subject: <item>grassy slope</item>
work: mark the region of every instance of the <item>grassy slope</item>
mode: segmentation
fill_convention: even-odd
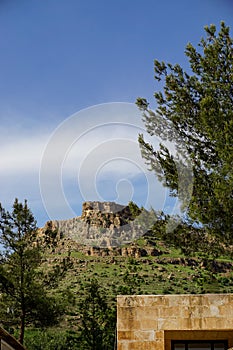
[[[60,338],[59,344],[65,339],[66,330],[76,335],[78,334],[80,315],[78,308],[79,301],[85,296],[85,287],[93,278],[97,279],[110,305],[116,307],[116,296],[120,294],[147,294],[216,293],[233,293],[233,260],[227,257],[223,257],[213,260],[210,256],[208,260],[205,254],[201,253],[186,257],[181,253],[181,250],[167,245],[162,240],[156,240],[156,247],[162,254],[158,256],[149,256],[136,258],[117,256],[108,256],[104,257],[96,256],[88,256],[79,251],[73,251],[71,253],[52,253],[47,250],[45,254],[45,258],[42,268],[48,273],[58,271],[59,283],[56,278],[53,283],[49,283],[49,289],[51,294],[56,295],[62,299],[69,298],[74,301],[73,305],[70,304],[65,315],[60,324],[50,330],[50,333],[38,333],[40,330],[27,329],[27,334],[35,337],[53,337]],[[141,238],[138,242],[138,246],[145,247],[148,243]],[[46,338],[44,343],[48,344],[48,339]]]
[[[117,256],[113,257],[86,256],[80,252],[72,252],[69,258],[67,253],[61,254],[51,254],[47,255],[51,263],[44,262],[44,267],[48,271],[55,268],[53,266],[64,266],[66,271],[56,288],[52,289],[51,292],[59,294],[68,290],[74,294],[77,300],[82,297],[85,284],[95,277],[110,298],[115,298],[117,294],[166,294],[171,293],[175,294],[186,293],[233,293],[233,264],[232,260],[223,257],[215,260],[203,258],[199,256],[185,257],[179,250],[172,247],[166,247],[163,242],[158,241],[157,246],[163,253],[159,256],[155,257],[151,256],[136,258]],[[140,241],[142,247],[144,243]]]

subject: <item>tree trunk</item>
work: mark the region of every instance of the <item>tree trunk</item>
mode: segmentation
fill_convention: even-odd
[[[25,324],[25,310],[22,310],[20,324],[20,330],[19,341],[22,345],[24,340]]]

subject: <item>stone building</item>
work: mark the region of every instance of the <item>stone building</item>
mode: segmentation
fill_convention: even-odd
[[[118,312],[117,321],[117,350],[226,350],[233,347],[233,294],[204,294],[202,295],[148,295],[126,296],[118,296],[117,305]]]
[[[24,346],[19,343],[16,339],[5,330],[1,327],[0,328],[0,349],[3,350],[26,350]]]

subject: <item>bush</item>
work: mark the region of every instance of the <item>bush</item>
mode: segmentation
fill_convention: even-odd
[[[66,345],[66,333],[64,332],[59,332],[52,330],[46,330],[38,329],[33,331],[31,330],[26,332],[25,337],[25,347],[29,350],[69,350],[69,349]]]

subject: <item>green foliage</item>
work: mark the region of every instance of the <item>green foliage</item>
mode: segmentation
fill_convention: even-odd
[[[16,199],[11,213],[0,207],[0,238],[1,246],[0,285],[1,298],[0,300],[1,306],[0,310],[1,320],[4,326],[20,328],[19,341],[23,343],[25,327],[27,323],[48,325],[55,323],[60,312],[60,307],[52,297],[48,297],[41,280],[42,274],[38,272],[38,268],[41,262],[41,252],[38,246],[33,244],[36,227],[36,222],[25,200],[24,205]]]
[[[128,261],[125,270],[123,274],[123,281],[122,285],[119,286],[117,290],[117,294],[127,295],[140,294],[140,287],[143,281],[142,280],[139,274],[139,268],[138,263],[135,258],[129,256]]]
[[[161,137],[164,143],[157,152],[140,134],[139,139],[142,155],[150,167],[157,175],[160,181],[171,190],[171,195],[178,196],[183,203],[184,207],[187,206],[187,193],[192,194],[187,213],[194,221],[202,224],[212,234],[228,242],[233,242],[232,231],[233,194],[232,196],[233,180],[232,166],[233,162],[233,78],[232,74],[233,68],[233,41],[228,27],[222,22],[220,31],[217,35],[215,25],[205,27],[206,39],[201,39],[198,50],[188,43],[185,53],[189,60],[190,70],[186,73],[179,64],[172,65],[155,60],[154,64],[155,74],[155,79],[162,84],[163,90],[154,94],[157,105],[156,111],[151,110],[147,101],[143,98],[137,98],[137,105],[143,111],[144,121],[149,134]],[[167,140],[175,143],[177,148],[177,155],[171,154],[166,145]],[[193,181],[193,190],[189,185],[192,180],[187,170],[191,162],[194,176]],[[179,174],[185,175],[179,178]]]
[[[79,348],[77,348],[68,346],[68,341],[66,332],[57,331],[53,329],[50,330],[40,329],[30,331],[26,332],[25,337],[25,347],[29,350],[74,350]]]
[[[81,300],[78,306],[80,313],[81,318],[80,331],[80,349],[91,350],[109,350],[113,348],[114,343],[115,329],[116,322],[115,307],[113,310],[107,302],[106,295],[105,295],[96,279],[92,279],[90,283],[86,285],[85,298]]]
[[[182,253],[186,256],[194,256],[196,255],[206,257],[206,256],[211,257],[211,256],[215,258],[219,256],[224,253],[224,247],[217,237],[209,237],[203,228],[196,228],[186,223],[180,223],[175,227],[174,231],[168,231],[160,229],[160,236],[168,245],[172,245],[175,247],[180,249]]]
[[[137,204],[132,201],[131,200],[128,204],[131,214],[135,219],[139,214],[140,216],[141,211],[139,207],[138,208]]]

